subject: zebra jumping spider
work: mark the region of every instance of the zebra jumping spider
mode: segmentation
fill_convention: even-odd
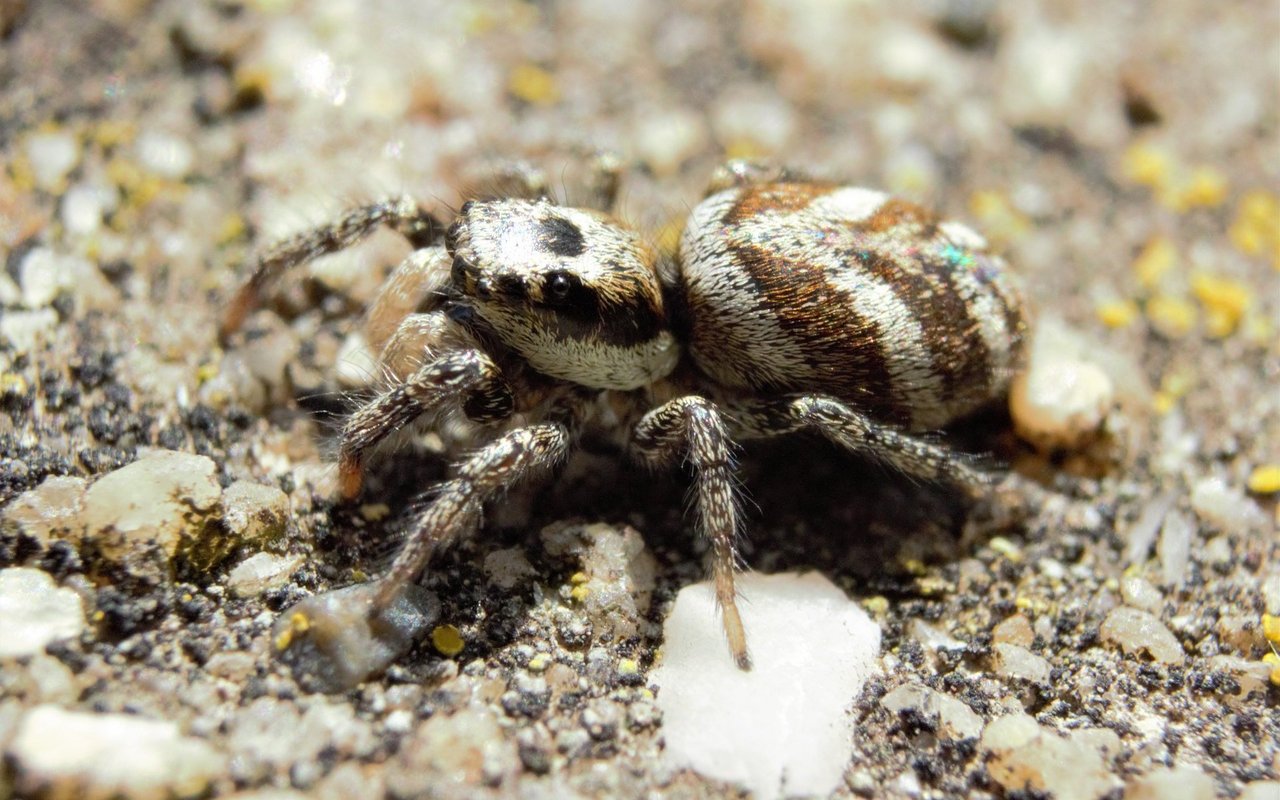
[[[421,418],[456,411],[490,431],[486,442],[464,459],[417,518],[407,541],[359,611],[312,603],[296,629],[334,632],[352,612],[371,619],[393,606],[439,550],[479,527],[484,504],[518,483],[563,463],[584,426],[596,422],[602,398],[616,411],[612,424],[629,426],[631,453],[653,468],[692,465],[699,533],[710,543],[711,571],[730,653],[743,670],[752,663],[734,589],[740,522],[733,459],[734,440],[813,430],[850,451],[878,460],[918,479],[947,482],[981,496],[993,482],[967,458],[921,436],[1004,394],[1021,359],[1026,326],[1022,300],[1005,263],[969,228],[877,191],[806,179],[740,162],[729,163],[688,218],[675,259],[664,259],[636,232],[603,211],[556,206],[533,179],[521,197],[466,201],[447,228],[407,198],[355,208],[333,223],[283,242],[264,254],[223,318],[223,340],[238,328],[268,283],[289,268],[353,244],[383,224],[402,231],[417,249],[396,269],[369,309],[365,335],[394,384],[352,414],[342,431],[338,462],[340,490],[348,500],[359,494],[367,457],[386,437]],[[613,206],[617,171],[602,180],[601,208]]]

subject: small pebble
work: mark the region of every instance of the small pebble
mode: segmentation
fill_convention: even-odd
[[[287,555],[283,556],[260,552],[252,555],[242,561],[231,570],[227,578],[227,588],[238,597],[252,597],[287,584],[291,576],[304,563],[301,555]]]
[[[238,544],[260,546],[279,538],[284,532],[290,509],[288,498],[278,487],[270,486],[247,480],[239,480],[227,487],[222,496],[222,517],[225,528],[238,539]]]
[[[16,792],[26,796],[46,795],[101,800],[122,796],[135,800],[156,800],[175,795],[185,797],[203,795],[212,780],[223,772],[225,758],[204,741],[183,736],[175,723],[120,714],[96,714],[67,711],[51,705],[41,705],[25,713],[6,752],[14,767]]]
[[[885,709],[893,713],[912,712],[935,726],[934,731],[944,739],[974,739],[983,731],[983,719],[961,700],[918,684],[908,684],[899,687],[885,695],[880,702]]]
[[[1147,612],[1127,607],[1119,607],[1112,610],[1101,625],[1099,632],[1102,640],[1114,643],[1128,654],[1147,653],[1157,662],[1169,664],[1179,664],[1184,661],[1185,652],[1176,638],[1158,618]]]
[[[58,313],[49,307],[31,311],[7,310],[0,317],[0,337],[8,343],[17,355],[34,351],[40,343],[50,338],[58,323]]]
[[[56,586],[52,578],[42,570],[24,567],[12,567],[0,571],[0,618],[4,624],[4,635],[0,637],[0,658],[22,657],[41,653],[48,644],[58,640],[77,636],[87,627],[81,599],[74,591]]]
[[[190,171],[195,161],[195,152],[190,142],[174,134],[153,130],[142,132],[136,143],[136,151],[139,162],[146,169],[161,177],[173,179],[183,179]]]
[[[1187,766],[1171,768],[1160,768],[1131,780],[1126,787],[1123,800],[1213,800],[1217,796],[1214,780],[1198,768]]]
[[[1220,477],[1207,477],[1196,482],[1191,491],[1191,505],[1197,516],[1221,532],[1243,534],[1266,523],[1265,516],[1255,502],[1237,487],[1230,485]]]
[[[65,129],[34,134],[27,138],[25,145],[26,155],[30,162],[37,186],[45,191],[54,192],[61,190],[68,175],[81,159],[81,146],[75,135]]]
[[[1065,738],[1048,728],[1040,726],[1033,717],[1015,711],[988,724],[981,737],[981,748],[990,754],[987,769],[990,776],[1008,792],[1030,791],[1040,794],[1050,795],[1057,800],[1097,800],[1118,788],[1121,782],[1109,770],[1108,755],[1120,751],[1120,739],[1111,731],[1074,730]]]

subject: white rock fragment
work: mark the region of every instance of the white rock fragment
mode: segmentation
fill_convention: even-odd
[[[194,150],[189,142],[173,134],[156,130],[147,130],[140,135],[136,143],[136,154],[141,165],[149,171],[164,178],[181,179],[189,173],[194,163],[195,156]]]
[[[68,131],[59,130],[34,134],[27,138],[25,145],[26,155],[30,163],[37,186],[46,191],[57,191],[61,189],[67,176],[80,160],[81,147],[74,134]]]
[[[1034,683],[1047,684],[1050,678],[1050,666],[1048,661],[1042,657],[1019,645],[1007,643],[995,643],[993,646],[995,670],[1002,676]]]
[[[96,184],[78,183],[70,188],[61,199],[60,216],[67,232],[74,235],[84,236],[96,233],[101,227],[105,214],[118,206],[119,198],[117,190],[110,184]]]
[[[154,542],[170,559],[184,546],[200,543],[208,517],[216,511],[222,492],[216,477],[216,464],[207,457],[173,451],[158,450],[97,480],[86,492],[82,517],[89,536],[93,536],[101,554],[108,558],[120,561],[141,546]]]
[[[57,253],[49,248],[36,248],[26,255],[19,267],[19,277],[23,303],[26,307],[34,309],[47,306],[62,292],[68,292],[81,307],[102,309],[111,306],[118,298],[118,291],[109,284],[95,265],[86,259],[78,256]]]
[[[685,161],[703,149],[708,135],[703,115],[684,108],[661,110],[652,115],[646,115],[638,125],[635,136],[635,146],[639,159],[659,175],[670,175],[677,171]]]
[[[645,548],[643,538],[636,530],[628,526],[618,527],[605,524],[584,525],[550,525],[540,533],[545,548],[551,555],[562,556],[575,552],[579,555],[583,580],[573,588],[573,597],[594,621],[597,632],[609,632],[622,637],[636,635],[643,617],[648,611],[655,580],[656,564],[653,557]]]
[[[1280,800],[1280,781],[1265,780],[1252,782],[1246,785],[1237,800]]]
[[[487,578],[496,585],[504,589],[511,589],[521,585],[537,573],[521,548],[516,547],[494,551],[485,556],[483,568]]]
[[[1115,390],[1109,374],[1088,358],[1088,346],[1081,336],[1056,319],[1046,318],[1037,325],[1029,351],[1027,366],[1014,380],[1010,394],[1010,410],[1018,435],[1042,450],[1080,447],[1098,434],[1115,402]]]
[[[1120,750],[1119,737],[1107,730],[1073,730],[1067,738],[1039,725],[1033,717],[1019,711],[989,723],[981,735],[981,748],[989,754],[987,769],[992,778],[1009,792],[1031,789],[1050,794],[1057,800],[1092,800],[1106,795],[1120,786],[1120,780],[1112,774],[1107,762],[1109,757]]]
[[[73,590],[57,587],[49,575],[38,568],[12,567],[0,571],[0,620],[3,624],[3,633],[0,637],[0,658],[22,657],[41,653],[48,644],[61,639],[78,636],[86,625],[81,599]]]
[[[1192,508],[1198,517],[1217,530],[1226,533],[1242,534],[1254,529],[1258,529],[1266,524],[1266,516],[1253,499],[1246,496],[1240,487],[1230,485],[1220,477],[1210,477],[1199,480],[1192,488],[1190,500]]]
[[[1130,781],[1126,787],[1123,800],[1213,800],[1216,796],[1215,784],[1212,778],[1201,770],[1190,766],[1170,768],[1160,768]]]
[[[944,739],[963,739],[976,738],[983,730],[983,720],[967,704],[956,698],[918,684],[909,684],[898,687],[880,700],[882,706],[893,713],[912,712],[933,726],[936,733]]]
[[[3,520],[45,545],[57,538],[77,535],[80,527],[79,517],[87,484],[84,479],[73,476],[50,476],[39,485],[18,496],[3,512]]]
[[[42,308],[34,311],[23,311],[9,310],[0,316],[0,338],[8,342],[16,355],[30,352],[47,339],[57,326],[58,316],[54,309]]]
[[[1147,653],[1158,663],[1182,663],[1185,655],[1183,648],[1176,638],[1158,618],[1147,612],[1127,607],[1117,607],[1110,612],[1100,627],[1100,635],[1103,640],[1116,644],[1128,654]]]
[[[421,724],[411,738],[403,744],[395,757],[388,762],[385,774],[388,787],[395,796],[420,796],[425,795],[464,796],[474,793],[476,787],[482,785],[496,786],[513,776],[520,767],[514,739],[506,735],[494,714],[486,708],[468,706],[451,715],[437,714]]]
[[[280,556],[260,552],[250,556],[238,564],[228,573],[227,586],[238,597],[251,597],[286,584],[294,572],[302,565],[303,560],[301,555]]]
[[[1120,584],[1121,597],[1126,605],[1153,613],[1158,610],[1163,601],[1163,595],[1149,582],[1138,575],[1122,577]]]
[[[1125,563],[1130,564],[1138,564],[1146,561],[1152,546],[1155,542],[1165,518],[1177,499],[1177,494],[1170,490],[1156,497],[1146,504],[1136,520],[1125,533],[1127,541],[1125,552]]]
[[[224,526],[240,543],[261,544],[277,539],[283,534],[290,509],[287,495],[280,488],[246,480],[240,480],[231,484],[222,494],[222,513]]]
[[[134,800],[158,800],[172,796],[189,797],[204,793],[213,778],[221,773],[225,759],[204,741],[182,736],[176,724],[120,714],[93,714],[67,711],[51,705],[42,705],[26,713],[6,751],[15,767],[15,786],[20,796],[41,794],[99,800],[124,796]]]
[[[1196,532],[1196,524],[1187,515],[1177,510],[1172,510],[1167,514],[1161,527],[1158,548],[1161,570],[1161,578],[1164,583],[1175,587],[1180,586],[1185,579],[1191,548],[1191,542]]]
[[[690,768],[707,776],[744,786],[761,799],[803,794],[828,795],[839,783],[849,758],[849,743],[854,734],[850,705],[874,670],[880,643],[880,630],[863,610],[820,574],[764,576],[750,573],[739,578],[740,606],[754,661],[749,673],[739,670],[727,650],[711,583],[700,583],[682,589],[664,627],[663,661],[651,678],[660,689],[657,701],[663,713],[664,758],[672,768]]]

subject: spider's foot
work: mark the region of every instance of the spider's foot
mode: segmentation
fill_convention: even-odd
[[[371,582],[322,593],[303,600],[282,614],[273,631],[273,643],[280,656],[291,668],[297,680],[309,689],[325,692],[341,692],[352,688],[371,676],[381,672],[418,642],[439,616],[439,602],[431,592],[413,585],[402,588],[385,608],[373,601],[380,584]]]
[[[360,461],[356,458],[346,457],[345,453],[338,461],[338,478],[339,490],[343,499],[349,501],[357,499],[363,484],[363,470]]]
[[[731,654],[738,667],[744,671],[750,671],[752,663],[746,639],[745,629],[735,602],[732,596],[728,601],[721,604],[722,622]]]

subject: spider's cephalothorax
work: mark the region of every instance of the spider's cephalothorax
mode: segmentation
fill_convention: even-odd
[[[1005,392],[1021,357],[1025,325],[1020,297],[1005,265],[973,230],[872,190],[795,179],[735,162],[721,171],[716,188],[690,214],[675,261],[665,265],[637,233],[603,212],[558,206],[543,198],[466,202],[437,245],[441,225],[407,199],[356,208],[331,226],[286,241],[265,254],[224,318],[223,335],[233,333],[268,281],[292,265],[353,243],[379,225],[391,225],[420,247],[395,272],[369,311],[365,336],[395,383],[355,413],[344,428],[338,461],[342,492],[357,496],[366,455],[389,435],[426,414],[455,410],[494,431],[489,441],[460,464],[416,521],[407,543],[361,613],[382,614],[417,577],[435,551],[477,527],[484,504],[521,480],[563,462],[599,395],[616,389],[627,403],[658,396],[665,401],[627,417],[632,453],[652,467],[689,463],[695,472],[698,528],[711,544],[711,564],[731,653],[743,668],[751,663],[733,589],[738,525],[732,442],[737,437],[763,437],[809,429],[918,478],[946,481],[979,493],[991,482],[962,456],[911,434],[938,428]],[[333,615],[338,604],[311,604],[303,615]],[[525,425],[505,425],[519,412]]]

